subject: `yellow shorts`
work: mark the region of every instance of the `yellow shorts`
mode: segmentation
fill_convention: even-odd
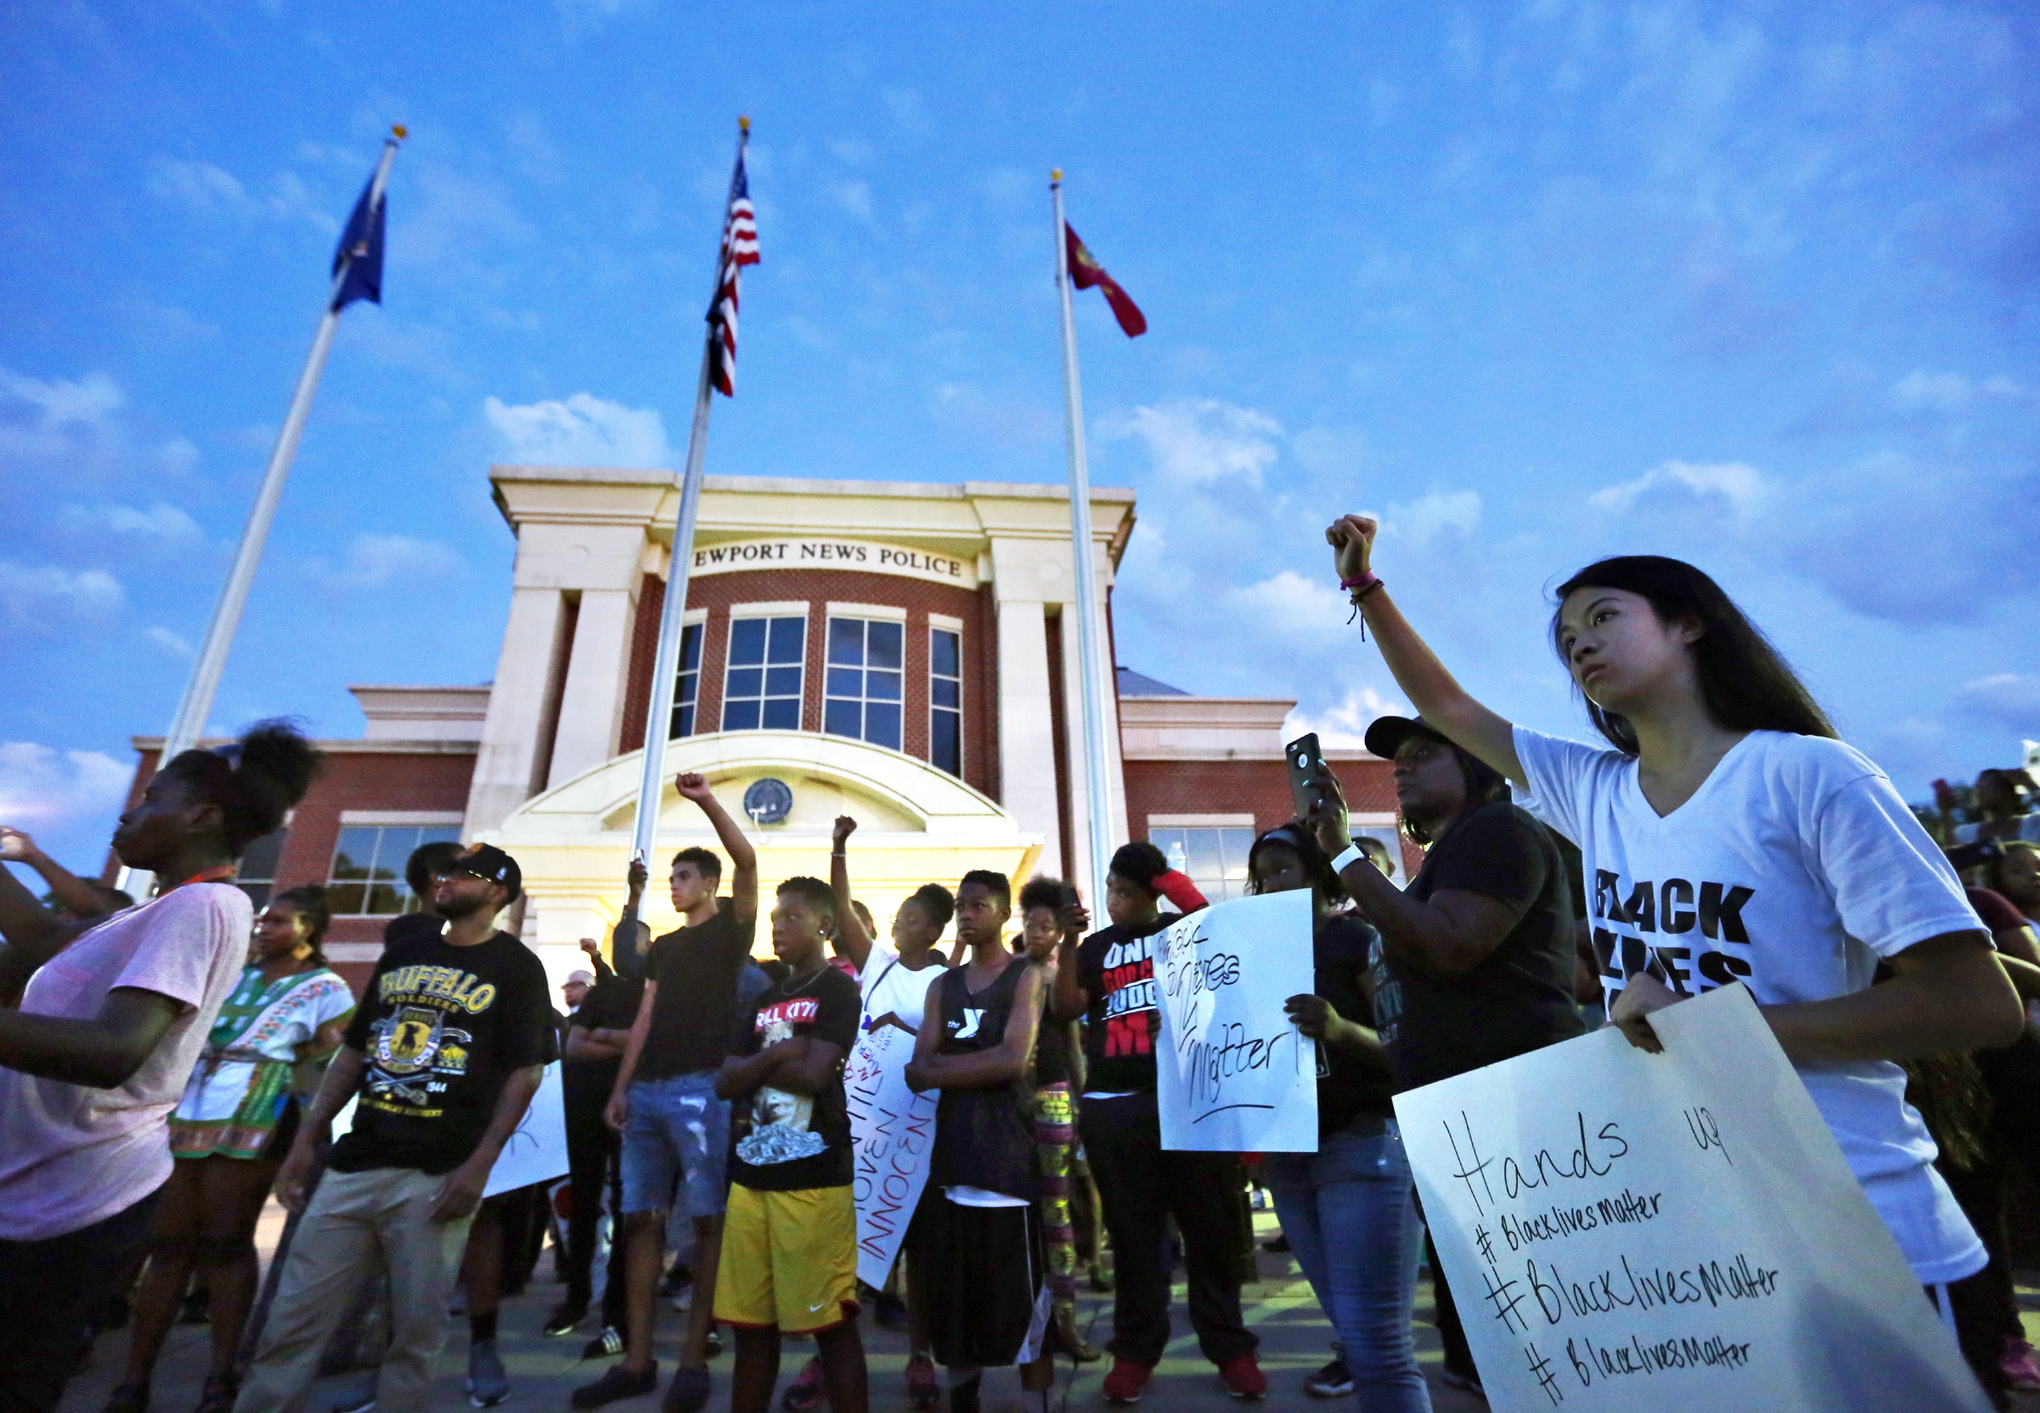
[[[760,1191],[733,1182],[729,1190],[714,1299],[714,1319],[741,1328],[777,1328],[783,1333],[813,1333],[856,1318],[856,1221],[852,1189],[848,1186],[790,1191]]]

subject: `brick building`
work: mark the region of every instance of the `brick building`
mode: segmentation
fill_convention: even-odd
[[[666,771],[701,770],[755,839],[765,888],[794,873],[826,874],[830,828],[839,813],[859,818],[851,859],[855,889],[883,922],[913,887],[979,867],[1072,877],[1090,899],[1088,820],[1067,493],[1059,487],[989,483],[935,484],[709,477],[702,496]],[[285,829],[250,852],[243,875],[251,890],[328,882],[339,905],[330,954],[363,975],[388,917],[413,905],[400,877],[404,855],[422,839],[495,841],[519,857],[528,891],[521,932],[559,976],[575,966],[579,937],[606,935],[621,903],[678,490],[672,472],[495,466],[494,497],[518,543],[506,632],[493,684],[476,687],[354,687],[367,724],[361,738],[323,742],[330,764]],[[1102,686],[1118,749],[1108,767],[1112,840],[1154,839],[1217,900],[1241,892],[1246,845],[1291,813],[1281,747],[1292,700],[1195,697],[1122,666]],[[1395,803],[1387,764],[1359,752],[1333,752],[1358,828],[1392,839]],[[1094,568],[1107,595],[1135,518],[1130,491],[1093,490]],[[714,841],[698,811],[667,785],[660,816],[661,851]],[[153,768],[160,738],[138,738],[137,791]],[[647,918],[660,931],[676,921],[655,884]]]

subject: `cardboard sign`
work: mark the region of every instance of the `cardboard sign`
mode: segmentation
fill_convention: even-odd
[[[1722,987],[1652,1015],[1666,1052],[1651,1056],[1610,1028],[1400,1095],[1395,1104],[1421,1199],[1488,1396],[1498,1413],[1676,1408],[1682,1413],[1908,1413],[1989,1408],[1955,1343],[1854,1178],[1828,1129],[1743,985]]]
[[[935,1090],[916,1095],[905,1082],[904,1070],[913,1055],[916,1037],[891,1024],[863,1033],[845,1064],[844,1087],[854,1149],[853,1193],[857,1214],[858,1277],[871,1287],[884,1288],[929,1175],[939,1095]]]
[[[1316,1152],[1318,1046],[1301,1035],[1283,1010],[1288,997],[1314,991],[1312,900],[1308,890],[1230,900],[1190,915],[1155,936],[1153,951],[1154,984],[1161,1021],[1156,1067],[1161,1139],[1163,1149],[1229,1152]]]

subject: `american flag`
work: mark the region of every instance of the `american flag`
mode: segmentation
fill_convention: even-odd
[[[739,273],[742,266],[757,264],[760,259],[754,212],[749,195],[743,154],[740,150],[732,177],[722,241],[717,290],[707,316],[710,327],[711,382],[724,395],[733,396],[733,377],[736,354],[739,301]]]

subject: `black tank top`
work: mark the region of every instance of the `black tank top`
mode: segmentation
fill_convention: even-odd
[[[1032,1126],[1023,1098],[1030,1088],[1024,1079],[992,1089],[944,1089],[940,1095],[931,1179],[938,1186],[966,1185],[1033,1201],[1040,1194]],[[989,986],[974,994],[967,987],[968,966],[955,967],[935,982],[935,1003],[930,1009],[943,1028],[938,1053],[959,1056],[1002,1045],[1013,1010],[1016,989],[1029,964],[1016,957]]]

